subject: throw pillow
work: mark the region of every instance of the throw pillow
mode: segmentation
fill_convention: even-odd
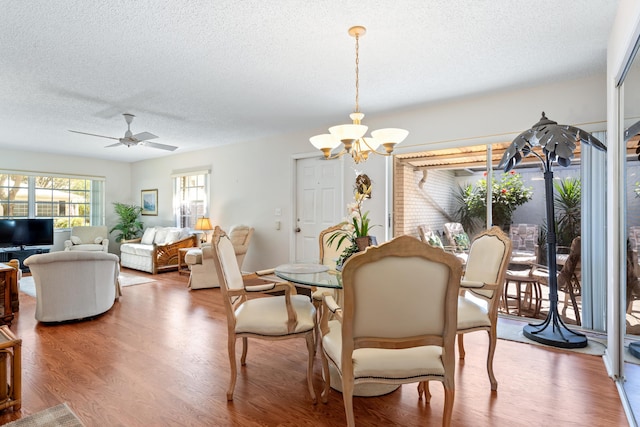
[[[71,236],[70,239],[72,243],[72,244],[77,245],[82,244],[82,243],[81,239],[77,236]]]
[[[164,244],[166,241],[167,234],[169,230],[163,227],[160,227],[156,229],[155,237],[153,241],[153,242],[158,245]]]
[[[469,238],[467,234],[465,233],[461,233],[454,235],[454,240],[459,249],[465,251],[469,249],[470,245]]]
[[[428,244],[432,245],[430,246],[438,247],[444,249],[442,242],[439,236],[438,236],[434,234],[430,234],[427,238]]]
[[[174,231],[169,231],[166,236],[165,241],[164,243],[169,244],[174,242],[178,240],[181,234],[181,230],[172,230]]]
[[[149,245],[153,244],[156,232],[155,228],[147,228],[144,232],[143,236],[141,240],[141,244]]]
[[[96,237],[94,241],[95,244],[101,244],[103,240],[103,237],[99,237],[101,236],[97,237]]]

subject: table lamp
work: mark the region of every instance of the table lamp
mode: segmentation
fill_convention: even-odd
[[[207,242],[208,238],[208,236],[207,232],[213,230],[210,219],[209,218],[201,217],[202,218],[198,218],[196,223],[195,230],[197,230],[204,231],[203,236],[205,237],[201,238],[201,243],[203,243]]]

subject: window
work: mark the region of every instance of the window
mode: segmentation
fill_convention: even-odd
[[[39,174],[13,173],[5,171],[0,171],[0,218],[54,218],[54,228],[61,229],[86,225],[103,225],[105,216],[104,199],[104,180],[90,177],[68,177],[50,174]]]
[[[176,224],[179,227],[195,228],[197,218],[205,216],[208,210],[208,191],[209,171],[197,171],[181,174],[174,174],[174,201]]]

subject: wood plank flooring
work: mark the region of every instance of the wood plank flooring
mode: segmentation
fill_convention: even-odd
[[[171,272],[153,276],[156,282],[122,288],[123,296],[108,313],[90,321],[55,325],[40,324],[34,320],[35,298],[20,293],[20,310],[11,328],[23,341],[23,403],[21,411],[0,413],[0,425],[66,401],[86,426],[345,426],[342,395],[332,390],[328,404],[312,404],[306,388],[305,374],[306,348],[303,340],[273,342],[250,340],[247,365],[240,369],[233,403],[227,401],[225,395],[229,377],[226,343],[226,319],[218,288],[190,291],[186,287],[187,277]],[[466,335],[467,360],[457,364],[453,426],[625,426],[627,422],[614,384],[608,377],[601,358],[506,341],[498,340],[494,369],[499,382],[498,392],[491,392],[485,365],[487,346],[487,334],[479,332]],[[429,405],[418,399],[415,385],[406,385],[386,396],[354,399],[355,420],[359,426],[441,426],[443,399],[442,387],[435,382],[431,388],[434,397]],[[314,379],[318,395],[321,388],[321,361],[317,354]],[[131,274],[145,274],[127,270]]]

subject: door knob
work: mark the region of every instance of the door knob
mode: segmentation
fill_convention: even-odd
[[[297,233],[301,232],[301,231],[300,227],[296,227],[295,232]]]

